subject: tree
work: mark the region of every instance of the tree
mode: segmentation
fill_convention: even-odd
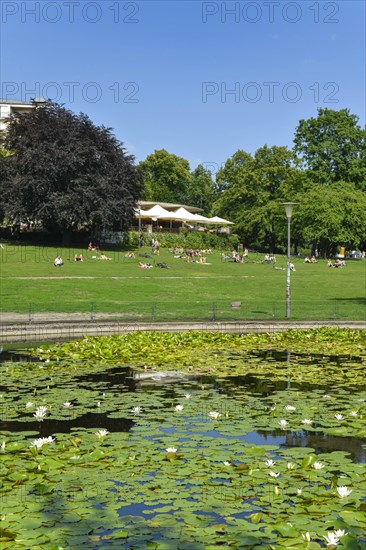
[[[199,164],[191,174],[191,179],[187,187],[186,204],[202,208],[205,214],[210,214],[215,194],[215,185],[210,171],[204,168],[203,164]]]
[[[4,182],[2,191],[5,210],[8,218],[14,221],[32,222],[41,222],[45,228],[60,231],[66,241],[71,231],[81,226],[86,226],[92,229],[112,229],[127,230],[134,216],[134,208],[142,187],[141,176],[133,163],[133,157],[127,154],[123,146],[115,137],[109,128],[95,126],[85,114],[77,115],[59,105],[50,102],[42,106],[37,106],[30,112],[25,114],[15,113],[10,117],[5,138],[5,148],[15,153],[1,160]]]
[[[329,109],[318,109],[318,117],[300,121],[295,131],[294,144],[294,151],[301,157],[300,161],[302,168],[306,169],[312,181],[329,185],[337,181],[354,182],[358,188],[366,190],[366,130],[357,125],[359,118],[347,109],[336,111]]]
[[[254,157],[243,151],[238,151],[226,162],[224,167],[217,174],[218,187],[224,190],[215,204],[216,213],[235,222],[237,230],[246,245],[264,248],[274,252],[285,231],[285,221],[279,211],[279,202],[294,200],[296,194],[301,188],[303,176],[293,165],[294,161],[294,154],[285,147],[272,147],[264,146],[256,151]]]
[[[148,200],[167,202],[183,203],[187,197],[187,190],[191,180],[189,161],[163,150],[156,150],[143,161],[139,165],[143,173],[144,185],[144,198]]]
[[[328,187],[321,184],[315,184],[298,198],[300,205],[297,210],[294,225],[295,231],[302,236],[303,241],[311,244],[313,254],[317,248],[320,256],[331,257],[336,252],[338,247],[344,245],[349,249],[358,247],[364,241],[366,233],[366,194],[360,190],[356,189],[354,184],[340,181]]]

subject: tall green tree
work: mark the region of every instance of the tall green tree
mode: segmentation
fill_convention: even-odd
[[[2,193],[6,216],[13,221],[36,221],[53,230],[58,229],[66,241],[71,231],[81,226],[87,226],[93,229],[115,229],[124,230],[128,228],[134,216],[134,208],[142,187],[141,175],[134,165],[134,159],[114,136],[109,128],[95,126],[85,114],[77,115],[54,103],[49,103],[35,108],[27,114],[15,113],[10,117],[5,138],[5,148],[15,153],[1,160],[3,176]]]
[[[138,164],[142,171],[144,183],[144,198],[148,200],[167,202],[182,203],[186,200],[189,186],[191,181],[190,165],[187,160],[170,153],[164,149],[160,150],[155,150],[153,154],[148,155],[146,159]]]
[[[198,207],[203,209],[203,213],[210,215],[215,195],[215,183],[209,170],[205,169],[201,163],[191,172],[191,179],[187,187],[187,193],[185,203],[189,205]]]
[[[366,190],[366,130],[358,124],[359,118],[347,109],[335,110],[320,108],[316,118],[312,117],[306,120],[301,120],[295,131],[294,144],[294,151],[300,158],[301,167],[307,171],[312,182],[330,185],[337,181],[353,182],[358,188]]]
[[[294,222],[295,231],[302,237],[302,242],[310,244],[313,254],[317,248],[320,255],[326,257],[332,257],[340,246],[344,246],[348,249],[357,248],[365,241],[366,231],[366,193],[356,188],[352,183],[339,181],[330,186],[325,186],[321,184],[315,184],[299,196],[299,205]]]
[[[265,146],[256,151],[254,157],[243,151],[237,151],[218,172],[217,177],[218,186],[222,191],[214,206],[216,212],[234,222],[236,229],[246,245],[267,249],[274,252],[282,238],[285,230],[285,218],[280,215],[279,202],[293,200],[301,188],[304,177],[294,166],[294,154],[285,147],[275,146],[271,147]]]

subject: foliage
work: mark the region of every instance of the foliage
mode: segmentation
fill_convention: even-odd
[[[365,331],[323,330],[252,336],[248,338],[206,333],[178,335],[139,334],[124,338],[125,353],[156,348],[162,358],[165,345],[174,372],[158,371],[146,360],[140,372],[120,364],[120,357],[113,356],[118,338],[85,340],[61,346],[66,355],[54,361],[55,349],[44,347],[36,350],[42,362],[4,364],[3,390],[0,399],[4,427],[0,440],[2,517],[1,546],[3,550],[122,547],[179,550],[216,548],[224,543],[232,548],[320,550],[334,534],[339,550],[362,550],[366,525],[364,496],[365,476],[363,443],[365,436]],[[280,358],[264,352],[266,338],[275,346],[312,350],[312,355],[293,354]],[[193,369],[181,368],[180,347],[194,350]],[[34,417],[41,406],[47,408],[41,421]],[[100,362],[95,357],[102,351],[104,360]],[[322,348],[327,356],[315,355]],[[348,352],[356,350],[354,356],[347,357]],[[251,337],[254,351],[249,353]]]
[[[15,113],[10,117],[5,142],[6,149],[14,149],[16,153],[0,161],[6,176],[2,185],[2,192],[7,216],[14,221],[31,222],[42,222],[44,226],[53,230],[57,229],[65,235],[79,226],[87,226],[93,229],[126,229],[130,225],[134,212],[134,207],[141,188],[140,176],[133,164],[133,157],[127,154],[122,144],[118,142],[108,128],[95,126],[85,114],[76,115],[53,102],[33,109],[28,113]]]
[[[310,179],[316,183],[331,185],[335,182],[343,181],[354,183],[359,189],[366,190],[366,130],[358,125],[359,118],[347,109],[337,111],[319,108],[317,118],[312,117],[306,120],[301,120],[295,132],[294,147],[295,152],[301,156],[301,166],[306,169]]]
[[[161,150],[156,150],[143,161],[139,165],[142,171],[144,184],[144,198],[150,200],[177,203],[183,203],[187,196],[187,189],[191,179],[189,161],[170,153],[164,149]]]
[[[238,239],[237,235],[222,234],[218,234],[207,232],[191,231],[188,229],[184,229],[177,233],[143,233],[145,245],[148,245],[150,240],[153,238],[158,240],[163,248],[183,247],[185,249],[191,248],[198,250],[208,248],[215,250],[227,250],[231,248],[236,248],[238,244]],[[131,243],[138,243],[138,233],[134,233],[131,237]]]
[[[366,195],[363,191],[357,190],[353,184],[339,181],[334,183],[329,187],[322,184],[313,184],[307,191],[300,195],[299,200],[300,204],[294,220],[294,226],[296,233],[303,241],[312,243],[313,250],[318,249],[319,254],[324,257],[331,257],[336,251],[338,246],[346,246],[348,250],[359,247],[366,237],[366,220],[364,214],[366,210]]]
[[[187,194],[185,200],[186,204],[198,207],[203,209],[203,214],[210,214],[215,195],[215,185],[210,171],[204,168],[205,167],[201,164],[192,172],[192,176],[187,187]]]
[[[247,246],[261,247],[274,252],[279,242],[279,237],[283,235],[286,222],[286,217],[280,213],[280,203],[294,198],[300,189],[301,183],[301,174],[293,167],[294,155],[285,147],[270,147],[264,146],[256,151],[254,157],[243,151],[237,151],[233,156],[217,174],[218,187],[223,190],[215,205],[215,209],[221,216],[227,216],[235,222],[236,229]]]
[[[275,333],[245,334],[240,335],[190,331],[185,333],[137,332],[119,336],[87,338],[82,341],[77,341],[50,347],[42,356],[53,359],[69,358],[76,359],[100,359],[120,361],[137,364],[146,363],[155,366],[163,366],[167,369],[176,369],[178,362],[181,369],[194,373],[196,368],[191,365],[198,362],[198,372],[210,372],[220,376],[229,374],[227,370],[222,368],[231,361],[227,356],[221,357],[217,355],[218,350],[229,350],[233,356],[241,350],[274,349],[278,350],[285,349],[295,353],[306,352],[311,348],[313,354],[339,354],[366,357],[366,331],[334,328],[321,328],[323,329],[295,330]],[[313,373],[302,373],[302,379],[312,380]],[[198,358],[198,353],[203,353],[204,365]],[[233,373],[231,364],[229,370]],[[210,354],[211,361],[207,361]]]

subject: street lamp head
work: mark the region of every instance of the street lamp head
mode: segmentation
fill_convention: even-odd
[[[291,219],[293,211],[293,207],[299,203],[291,202],[283,202],[285,203],[281,203],[285,208],[287,218],[290,219]]]

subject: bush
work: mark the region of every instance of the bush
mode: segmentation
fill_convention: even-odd
[[[152,238],[157,239],[163,248],[183,247],[185,249],[189,248],[198,249],[208,249],[206,248],[221,250],[237,248],[239,241],[238,235],[218,234],[206,232],[192,231],[185,229],[177,233],[162,232],[149,234],[145,232],[141,234],[144,236],[144,245],[148,246]],[[128,242],[131,248],[137,248],[138,244],[138,232],[130,232],[129,235],[124,244]]]

